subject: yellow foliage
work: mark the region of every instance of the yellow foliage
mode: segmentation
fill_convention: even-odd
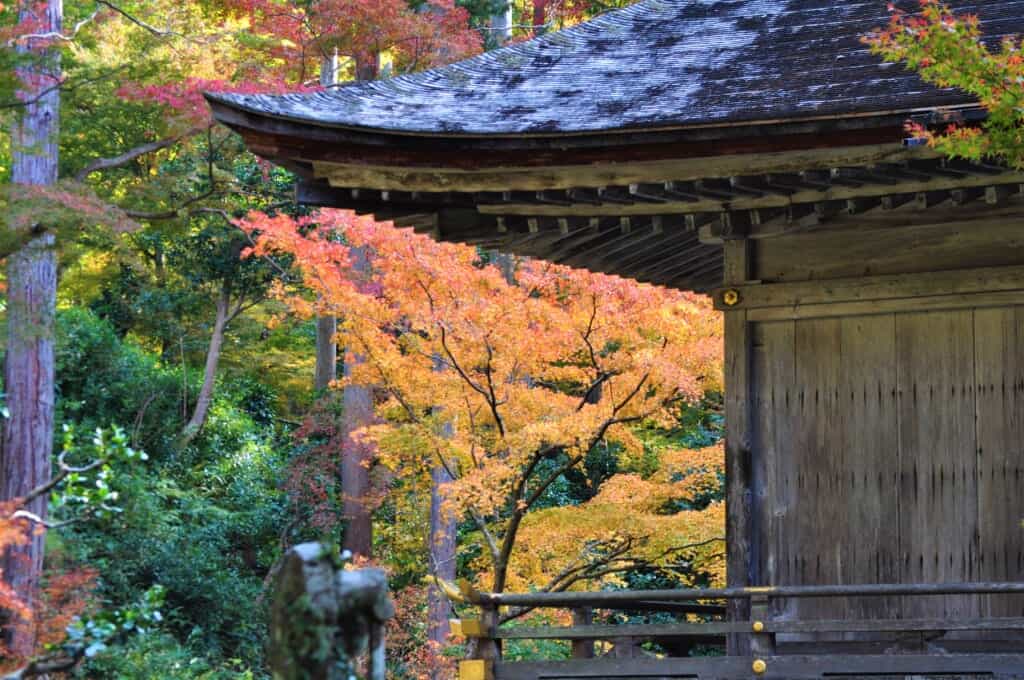
[[[588,561],[600,561],[603,557],[601,546],[631,541],[636,547],[629,555],[653,566],[662,567],[683,556],[694,562],[695,569],[709,572],[720,585],[725,582],[724,540],[725,530],[724,502],[714,502],[702,511],[686,510],[672,511],[671,502],[689,501],[720,485],[719,477],[724,471],[724,448],[717,446],[701,450],[668,450],[662,453],[660,469],[648,480],[634,474],[618,474],[603,483],[598,494],[588,502],[577,506],[551,508],[532,512],[524,520],[511,562],[508,586],[515,591],[551,583],[561,574]],[[576,585],[591,588],[600,583],[616,583],[619,575],[614,572]],[[623,562],[621,566],[630,566],[636,562]]]

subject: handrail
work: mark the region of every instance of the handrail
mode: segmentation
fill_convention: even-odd
[[[952,631],[1024,631],[1024,618],[970,618],[834,620],[778,620],[772,614],[773,599],[782,598],[884,597],[1024,594],[1024,582],[977,582],[967,583],[825,585],[673,590],[537,593],[482,593],[467,587],[467,600],[479,606],[480,619],[461,619],[462,634],[473,640],[471,658],[460,662],[459,680],[517,679],[555,676],[541,673],[535,663],[502,662],[502,642],[519,639],[549,639],[570,642],[573,661],[561,662],[567,672],[557,672],[557,677],[603,677],[604,671],[626,672],[647,661],[632,658],[643,641],[669,642],[686,650],[694,644],[726,645],[727,656],[696,659],[680,656],[671,659],[673,673],[684,672],[689,676],[732,677],[745,672],[762,675],[771,667],[778,677],[789,677],[797,668],[802,677],[818,677],[854,668],[903,674],[945,671],[951,658],[944,651],[940,654],[889,655],[888,639],[882,641],[886,655],[851,655],[843,640],[829,642],[835,654],[802,655],[778,635],[867,633],[873,635],[897,634],[902,641],[909,634],[946,633]],[[628,610],[642,602],[645,609],[657,609],[659,605],[675,609],[691,606],[708,607],[709,602],[749,600],[749,610],[738,619],[649,624],[606,624],[593,622],[593,609]],[[567,608],[573,611],[573,626],[500,626],[501,608],[510,606],[524,608]],[[971,653],[964,655],[964,672],[987,674],[991,671],[1024,670],[1024,655],[1012,657]],[[596,658],[595,641],[610,642],[614,647],[614,659]],[[620,658],[634,659],[622,666]]]
[[[752,598],[805,598],[965,595],[1005,594],[1024,593],[1024,582],[976,582],[970,583],[920,584],[871,584],[849,585],[780,586],[709,589],[535,593],[476,593],[478,604],[495,606],[560,607],[588,606],[610,608],[627,608],[632,603],[679,602],[699,600],[734,600]]]

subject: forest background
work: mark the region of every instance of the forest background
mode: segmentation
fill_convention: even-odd
[[[495,590],[649,587],[713,584],[722,578],[721,342],[719,321],[704,298],[431,241],[348,213],[309,210],[294,201],[294,175],[248,154],[235,134],[211,121],[201,92],[312,90],[432,67],[582,20],[611,8],[597,4],[408,3],[404,0],[61,2],[48,0],[0,5],[3,44],[0,100],[7,130],[0,153],[7,227],[1,247],[11,266],[53,254],[56,277],[56,317],[26,320],[15,296],[6,307],[7,342],[54,340],[54,464],[34,480],[41,454],[7,446],[0,541],[8,547],[0,604],[6,611],[4,669],[30,676],[58,667],[78,678],[265,678],[267,587],[286,548],[304,540],[323,540],[387,569],[399,611],[389,642],[390,673],[395,678],[446,678],[462,644],[447,622],[459,615],[434,577]],[[560,658],[569,652],[562,644],[523,644],[506,650],[513,657]],[[53,166],[56,181],[24,182],[25,159]],[[25,398],[8,389],[8,407],[16,423]],[[10,269],[9,290],[23,290]]]
[[[396,678],[449,678],[448,660],[462,651],[446,622],[459,613],[434,576],[496,590],[669,587],[718,584],[722,576],[721,344],[719,319],[699,297],[427,240],[347,213],[310,211],[294,202],[294,176],[248,154],[235,135],[211,122],[201,92],[313,90],[435,66],[585,19],[612,7],[597,3],[409,3],[405,0],[228,0],[119,2],[42,0],[0,5],[0,107],[7,130],[0,153],[6,229],[0,243],[12,287],[24,262],[52,262],[56,314],[25,324],[15,286],[5,308],[9,385],[13,351],[52,342],[56,397],[46,433],[58,455],[4,445],[0,545],[6,547],[0,605],[5,612],[3,667],[29,677],[55,667],[80,678],[265,678],[266,587],[284,550],[302,540],[324,539],[388,570],[400,614],[390,634],[390,674]],[[971,90],[994,114],[982,128],[915,131],[949,154],[1002,157],[1020,166],[1021,54],[1013,40],[989,51],[972,21],[927,0],[920,18],[900,14],[871,40],[879,54],[919,69],[928,80]],[[512,658],[564,658],[564,645],[510,644]],[[8,389],[10,421],[39,408]],[[25,161],[52,168],[45,182],[24,182]]]

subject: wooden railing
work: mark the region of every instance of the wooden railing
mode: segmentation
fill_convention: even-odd
[[[1024,595],[1024,583],[897,584],[757,587],[746,588],[510,594],[470,593],[481,614],[479,619],[461,621],[462,633],[472,640],[472,657],[460,665],[460,680],[569,680],[573,678],[639,678],[716,680],[720,678],[764,677],[790,680],[841,675],[874,674],[955,675],[1024,678],[1024,618],[958,617],[927,619],[812,620],[772,619],[773,606],[779,599],[834,598],[932,598],[938,596]],[[556,662],[502,662],[502,642],[508,640],[560,640],[570,643],[572,660]],[[659,611],[709,614],[717,620],[660,624],[607,625],[593,623],[593,611]],[[573,626],[498,626],[502,612],[547,608],[570,609],[573,613]],[[725,649],[727,637],[734,655],[696,657],[645,654],[640,646],[650,641],[665,649],[686,650],[697,644]],[[953,651],[931,645],[931,641],[950,632],[973,632],[975,650]],[[861,654],[848,651],[857,647],[849,638],[891,635],[887,650],[861,644]],[[729,601],[749,604],[750,619],[722,621]],[[1005,649],[976,643],[993,634],[1010,635]],[[838,636],[847,638],[830,646],[814,640]],[[594,647],[602,642],[600,656]]]

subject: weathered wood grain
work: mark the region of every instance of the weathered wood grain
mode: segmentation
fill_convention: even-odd
[[[753,509],[750,406],[751,334],[745,311],[725,313],[726,356],[725,361],[726,427],[726,495],[727,585],[733,588],[757,583],[752,556],[752,547],[755,541],[753,521]],[[728,283],[741,283],[747,281],[752,264],[749,242],[743,239],[729,242],[726,247],[724,280]],[[749,602],[734,601],[729,603],[731,620],[746,620],[749,614]],[[729,641],[730,654],[744,654],[749,648],[749,636],[732,635]]]
[[[793,453],[793,421],[789,408],[795,401],[796,352],[794,338],[795,326],[793,322],[753,324],[753,410],[756,422],[754,472],[756,482],[757,520],[760,539],[757,549],[762,583],[769,585],[800,584],[796,574],[798,545],[794,543],[786,528],[795,521],[799,501],[797,488],[798,462]],[[777,617],[790,617],[796,614],[794,601],[776,600],[773,615]]]
[[[740,293],[740,302],[731,308],[790,307],[795,306],[888,300],[899,300],[935,296],[1020,290],[1024,289],[1024,265],[970,269],[834,279],[825,280],[727,287]],[[712,293],[717,309],[725,309],[722,299],[723,288]]]
[[[786,527],[794,564],[794,575],[800,584],[839,583],[838,554],[849,507],[841,477],[844,453],[837,427],[840,421],[838,390],[840,377],[841,325],[839,319],[815,319],[796,323],[794,330],[796,365],[793,401],[788,412],[793,421],[793,443],[789,455],[793,456],[797,482],[796,503],[791,523]],[[796,614],[803,619],[835,618],[836,604],[826,601],[799,601]]]
[[[1000,308],[1024,304],[1024,290],[985,292],[867,301],[858,301],[830,304],[831,303],[759,308],[751,309],[746,313],[751,322],[757,322],[840,317],[898,313],[910,313],[916,311],[938,311],[970,309]]]
[[[970,580],[978,553],[977,461],[976,456],[974,323],[972,310],[900,314],[896,318],[896,364],[900,434],[899,530],[900,534],[901,578],[904,582],[940,582],[946,580]],[[977,615],[977,598],[949,597],[932,600],[904,599],[904,615],[910,617],[946,616],[967,617]]]
[[[977,463],[979,552],[974,559],[972,578],[1014,581],[1024,581],[1024,528],[1020,525],[1024,515],[1024,372],[1024,306],[979,310],[974,313],[976,375]],[[982,613],[989,616],[1018,616],[1024,614],[1024,598],[1016,597],[982,598]]]
[[[839,519],[834,527],[835,540],[839,542],[837,554],[838,583],[898,582],[900,578],[898,559],[899,549],[898,523],[893,519],[899,516],[898,478],[899,464],[899,442],[896,395],[896,375],[892,368],[896,345],[895,319],[893,315],[844,317],[840,321],[840,348],[837,393],[838,422],[836,426],[841,452],[841,476],[838,485],[842,499]],[[852,598],[846,603],[845,616],[852,618],[893,618],[901,614],[896,598]],[[837,498],[818,502],[832,503]]]
[[[825,234],[798,234],[776,239],[758,240],[758,256],[753,278],[766,282],[804,281],[879,275],[927,272],[1018,265],[1024,264],[1024,231],[1018,219],[997,221],[885,229],[844,230]]]

